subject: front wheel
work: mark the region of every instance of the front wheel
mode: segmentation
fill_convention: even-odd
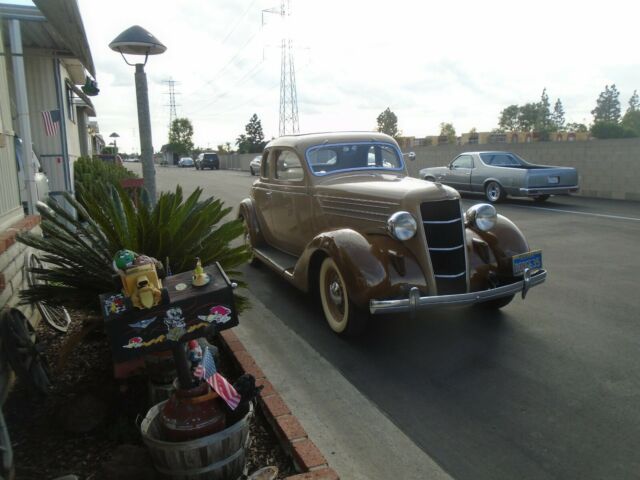
[[[357,308],[353,303],[349,295],[349,291],[343,276],[334,261],[331,257],[326,257],[323,262],[320,269],[318,285],[322,307],[326,319],[331,329],[337,334],[347,336],[356,336],[362,333],[365,329],[369,315]]]
[[[250,175],[253,176],[255,175],[254,171],[252,167],[250,167]]]
[[[506,196],[502,187],[498,182],[494,181],[489,181],[485,187],[485,196],[487,200],[491,203],[498,203],[503,200]]]

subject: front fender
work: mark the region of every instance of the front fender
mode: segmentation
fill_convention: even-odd
[[[426,283],[421,269],[413,254],[400,242],[386,235],[376,234],[365,235],[351,229],[341,229],[323,233],[317,236],[307,245],[296,266],[294,274],[295,283],[301,288],[308,291],[315,285],[322,260],[328,255],[332,258],[344,277],[351,300],[361,308],[368,308],[369,300],[377,298],[390,298],[407,294],[410,285],[422,287],[426,290]]]

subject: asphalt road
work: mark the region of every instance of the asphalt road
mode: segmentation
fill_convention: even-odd
[[[510,200],[497,209],[512,220],[524,231],[532,248],[541,248],[549,276],[546,283],[530,291],[525,302],[517,298],[501,312],[489,313],[470,308],[430,312],[413,319],[399,316],[376,317],[364,338],[347,342],[331,333],[316,305],[267,268],[243,268],[244,275],[254,296],[386,414],[393,423],[455,479],[543,479],[547,478],[620,479],[640,478],[640,293],[639,289],[640,203],[572,198],[553,198],[542,206],[527,200]],[[189,191],[199,186],[233,206],[246,196],[253,179],[245,172],[158,168],[158,189],[173,189],[177,183]],[[483,199],[468,197],[462,201],[465,207]]]

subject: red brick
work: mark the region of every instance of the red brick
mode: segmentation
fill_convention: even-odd
[[[333,469],[329,468],[322,468],[317,470],[291,476],[285,478],[285,480],[339,480],[339,476],[337,474]]]
[[[262,379],[257,379],[256,384],[257,386],[261,386],[265,387],[261,390],[260,395],[263,397],[271,395],[275,393],[277,393],[276,392],[272,384],[265,378],[260,378]]]
[[[277,427],[279,431],[284,437],[290,441],[297,439],[304,438],[308,437],[304,429],[293,415],[283,415],[276,418]]]
[[[229,329],[225,330],[220,333],[223,338],[226,342],[233,341],[240,341],[237,337],[234,332]]]
[[[262,398],[262,402],[264,405],[267,414],[274,418],[274,419],[282,415],[290,414],[290,410],[286,404],[277,393],[272,395]]]
[[[244,345],[239,341],[227,341],[227,346],[231,352],[234,352],[245,351]]]
[[[242,365],[249,365],[254,364],[256,363],[254,359],[250,353],[245,350],[240,351],[234,352],[234,355],[237,361]]]
[[[293,450],[294,461],[303,471],[311,469],[311,468],[328,464],[325,458],[313,442],[307,439],[300,441],[292,444]]]
[[[262,370],[255,363],[253,364],[245,365],[241,364],[241,367],[245,373],[252,375],[256,380],[258,380],[266,377],[266,376]]]

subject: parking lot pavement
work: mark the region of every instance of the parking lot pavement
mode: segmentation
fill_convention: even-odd
[[[640,203],[563,197],[539,205],[527,200],[511,200],[497,206],[498,212],[512,219],[526,235],[531,248],[541,248],[549,276],[547,282],[529,292],[525,302],[518,298],[499,313],[481,312],[472,308],[434,311],[411,318],[400,316],[375,317],[365,337],[350,342],[332,335],[316,305],[267,268],[242,268],[252,294],[278,323],[339,372],[345,380],[383,414],[442,469],[455,479],[636,478],[640,468],[640,419],[640,324],[637,274],[639,270]],[[235,206],[246,194],[253,179],[247,172],[196,172],[174,169],[157,170],[159,187],[170,188],[181,182],[187,192],[198,185]],[[263,369],[278,368],[278,362],[304,363],[304,359],[290,355],[300,350],[279,345],[270,352],[272,363]],[[310,404],[315,398],[282,378],[278,387],[293,396],[292,405]],[[392,455],[382,444],[376,455],[383,460]],[[483,200],[479,197],[464,197],[464,207]],[[334,391],[336,406],[342,400],[340,391]]]

